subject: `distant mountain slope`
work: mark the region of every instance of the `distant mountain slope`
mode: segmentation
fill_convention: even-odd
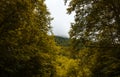
[[[65,46],[69,46],[69,38],[60,36],[55,36],[55,38],[54,38],[56,43],[58,44],[56,45]]]

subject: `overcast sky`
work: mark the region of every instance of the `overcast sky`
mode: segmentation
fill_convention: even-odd
[[[69,36],[68,33],[70,29],[70,23],[74,21],[74,17],[73,14],[71,15],[66,14],[67,11],[66,10],[67,6],[64,5],[64,0],[46,0],[46,2],[48,9],[51,14],[51,15],[54,19],[51,23],[53,24],[51,24],[53,28],[54,29],[52,29],[54,34],[57,35],[64,36],[68,37]]]

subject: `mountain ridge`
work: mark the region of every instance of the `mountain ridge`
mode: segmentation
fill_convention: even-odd
[[[55,41],[57,45],[64,46],[69,46],[69,38],[67,37],[55,35],[54,38]]]

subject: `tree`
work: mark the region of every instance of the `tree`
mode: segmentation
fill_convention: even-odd
[[[119,63],[120,59],[119,56],[116,54],[120,53],[118,50],[120,49],[120,10],[119,12],[120,5],[120,1],[118,0],[81,0],[71,0],[69,4],[68,11],[68,13],[72,13],[70,12],[75,11],[75,23],[72,23],[71,28],[70,35],[70,39],[71,37],[72,43],[73,51],[78,51],[82,48],[94,48],[98,51],[94,53],[97,54],[96,60],[98,61],[94,67],[93,66],[93,70],[91,67],[91,70],[93,73],[92,77],[100,77],[102,76],[107,77],[111,76],[112,77],[119,76],[119,71],[118,71],[120,67],[119,68],[120,61]],[[114,63],[115,61],[115,65]]]
[[[76,13],[75,18],[75,23],[72,24],[71,28],[70,35],[73,40],[81,39],[81,40],[84,44],[88,42],[86,41],[93,41],[91,42],[95,41],[94,42],[109,40],[109,43],[107,45],[110,43],[112,44],[112,46],[116,45],[116,44],[118,45],[120,41],[119,40],[120,36],[119,38],[119,11],[118,7],[119,9],[119,4],[120,2],[117,0],[116,1],[110,0],[102,1],[104,0],[98,0],[100,1],[96,0],[95,1],[93,0],[86,1],[80,0],[82,1],[76,0],[77,1],[73,0],[70,3],[68,10],[67,8],[69,14],[70,13],[73,11],[77,12]]]
[[[1,8],[0,15],[0,60],[0,76],[3,77],[22,77],[45,76],[48,72],[47,77],[51,76],[53,68],[52,65],[51,60],[52,60],[50,52],[52,52],[54,51],[54,44],[50,36],[47,35],[47,34],[49,30],[49,23],[51,19],[49,15],[51,14],[47,11],[46,5],[44,4],[44,0],[1,0],[0,3],[0,10]],[[53,44],[53,46],[50,45],[50,43]],[[43,60],[40,59],[44,58],[43,59]]]

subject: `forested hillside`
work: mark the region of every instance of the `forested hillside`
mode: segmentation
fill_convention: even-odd
[[[57,45],[64,46],[69,46],[70,42],[69,38],[61,36],[54,36],[54,39]]]
[[[48,34],[51,30],[51,26],[50,21],[51,23],[52,19],[45,3],[45,0],[1,0],[0,3],[0,77],[120,77],[120,9],[120,1],[118,0],[64,0],[62,1],[69,2],[70,2],[68,8],[66,8],[69,15],[70,14],[75,11],[75,22],[71,24],[71,28],[69,33],[70,37],[71,38],[66,38],[58,36],[52,35],[48,35]]]

